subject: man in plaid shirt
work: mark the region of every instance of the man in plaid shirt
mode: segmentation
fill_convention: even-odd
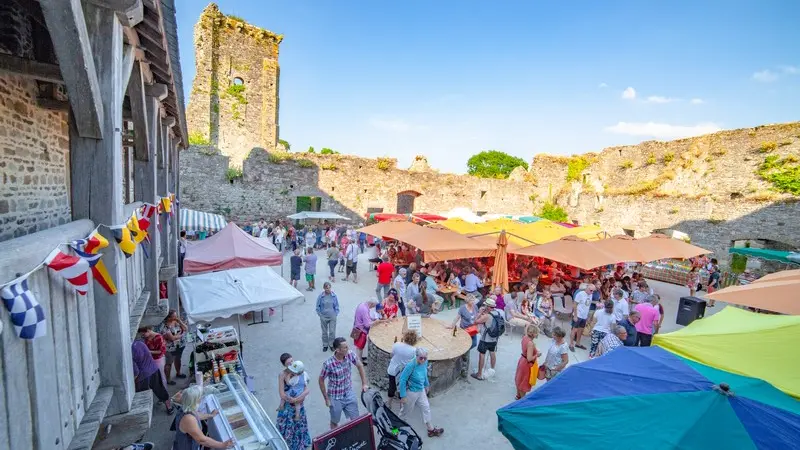
[[[319,379],[319,385],[326,404],[330,411],[330,426],[332,430],[337,427],[343,411],[349,420],[354,420],[359,415],[357,398],[353,392],[351,373],[351,366],[355,365],[358,369],[362,384],[362,390],[366,391],[368,387],[365,371],[362,362],[349,349],[346,339],[338,336],[333,342],[334,354],[324,362]],[[328,380],[327,389],[325,383],[326,377]]]

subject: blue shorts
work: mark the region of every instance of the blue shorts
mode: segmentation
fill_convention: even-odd
[[[330,407],[330,423],[337,424],[342,420],[340,419],[343,411],[348,420],[354,420],[359,416],[358,403],[354,394],[351,391],[345,399],[330,399],[331,406]]]

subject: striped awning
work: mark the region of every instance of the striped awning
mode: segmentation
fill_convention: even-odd
[[[199,231],[216,232],[228,225],[226,219],[220,215],[182,208],[180,208],[180,231],[195,232]]]

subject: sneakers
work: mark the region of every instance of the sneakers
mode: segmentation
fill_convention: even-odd
[[[176,374],[176,378],[184,379],[188,377],[187,376],[186,374]]]
[[[126,449],[133,450],[153,450],[154,446],[154,444],[150,442],[141,442],[143,443],[138,443],[132,444]]]
[[[327,346],[323,346],[323,352],[327,352],[328,351],[328,347]]]
[[[445,429],[441,428],[434,428],[428,430],[428,437],[437,437],[443,434]]]

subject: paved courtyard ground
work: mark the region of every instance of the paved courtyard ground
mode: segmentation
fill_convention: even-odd
[[[312,380],[311,393],[305,403],[312,437],[329,430],[328,412],[316,383],[322,363],[331,353],[322,351],[320,324],[314,310],[316,298],[326,277],[327,265],[320,250],[318,265],[318,288],[316,292],[306,292],[304,279],[298,287],[305,295],[305,302],[285,306],[283,322],[278,309],[268,324],[245,326],[246,320],[242,318],[243,355],[248,373],[254,378],[255,394],[274,422],[279,399],[277,392],[277,375],[281,369],[279,356],[286,351],[303,361]],[[514,375],[521,347],[521,332],[517,328],[513,335],[504,335],[498,344],[496,374],[493,380],[479,381],[469,378],[460,381],[448,391],[431,399],[433,422],[445,429],[444,435],[436,439],[423,435],[425,449],[432,450],[459,448],[490,448],[494,450],[503,450],[513,448],[497,429],[496,410],[515,399]],[[360,274],[358,284],[340,281],[339,273],[333,288],[339,298],[341,310],[337,326],[338,335],[348,338],[357,304],[375,296],[376,278],[375,272],[369,272],[366,255],[362,255],[358,266]],[[679,297],[689,294],[685,287],[650,280],[650,284],[661,297],[666,316],[662,331],[667,333],[682,327],[675,322]],[[173,432],[168,431],[173,418],[166,416],[163,406],[157,406],[153,418],[153,425],[143,440],[154,441],[156,449],[171,449]],[[577,349],[570,356],[570,364],[576,364],[587,359],[587,351]],[[425,428],[418,411],[410,423],[421,435]],[[536,341],[538,347],[544,354],[552,341],[542,334]],[[451,323],[455,316],[455,308],[434,316]],[[214,326],[236,325],[236,318],[215,321]],[[718,302],[716,308],[708,308],[706,314],[710,315],[722,309],[725,304]],[[473,350],[471,356],[472,370],[477,366],[477,353]],[[355,369],[353,375],[355,389],[361,385]],[[284,273],[288,279],[288,254]],[[171,393],[184,386],[171,386]],[[583,343],[588,347],[589,337],[584,337]],[[559,324],[567,329],[569,324]]]

